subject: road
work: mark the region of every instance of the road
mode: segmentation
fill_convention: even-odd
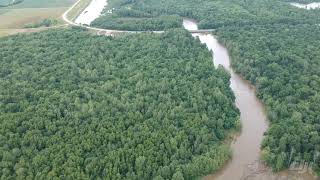
[[[134,33],[149,32],[158,33],[162,33],[165,31],[131,31],[115,30],[99,28],[89,26],[85,26],[74,22],[72,20],[68,19],[68,16],[67,16],[70,11],[79,4],[81,0],[78,0],[77,2],[70,7],[67,11],[63,13],[62,18],[64,21],[70,25],[75,26],[82,27],[91,30],[96,31],[98,35],[103,35],[101,34],[108,35],[123,33]]]
[[[99,35],[111,35],[125,33],[162,33],[165,31],[134,31],[118,30],[106,29],[93,27],[91,26],[87,26],[76,23],[69,19],[68,20],[68,16],[67,16],[70,11],[79,4],[81,0],[78,0],[77,2],[70,7],[67,11],[63,13],[62,18],[64,21],[70,25],[75,26],[86,28],[86,29],[95,31]],[[214,31],[214,29],[203,29],[199,30],[189,30],[190,33],[209,33]]]

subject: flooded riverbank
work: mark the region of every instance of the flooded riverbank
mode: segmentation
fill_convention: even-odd
[[[90,25],[92,21],[93,21],[100,16],[104,8],[107,4],[107,0],[92,0],[88,7],[86,7],[80,15],[76,18],[75,23],[80,24],[86,25]]]
[[[305,9],[309,10],[314,9],[319,9],[320,7],[320,2],[316,2],[307,4],[295,3],[290,3],[291,5],[296,7]]]

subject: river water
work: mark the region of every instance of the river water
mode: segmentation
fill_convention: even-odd
[[[90,25],[92,21],[93,21],[100,16],[104,8],[107,4],[107,0],[92,0],[88,7],[86,7],[80,15],[76,18],[75,23],[80,24],[86,25]]]
[[[215,67],[222,66],[231,74],[231,82],[230,86],[236,98],[235,103],[241,113],[240,117],[242,126],[241,132],[230,145],[233,151],[232,158],[223,169],[211,175],[206,176],[202,179],[209,180],[213,179],[216,180],[311,180],[315,179],[312,175],[307,172],[295,171],[287,171],[275,174],[273,173],[260,162],[260,147],[263,137],[264,132],[267,130],[268,126],[266,115],[263,104],[261,102],[256,96],[254,87],[234,72],[230,65],[230,58],[227,49],[222,45],[218,41],[213,35],[204,33],[193,33],[192,35],[197,38],[203,43],[207,45],[208,49],[213,52],[213,62]],[[75,22],[79,24],[85,24],[89,25],[95,19],[100,16],[102,11],[107,4],[107,0],[93,0],[90,4],[80,15]],[[184,28],[188,30],[198,30],[197,22],[184,18],[183,23]]]
[[[296,7],[305,9],[309,10],[312,9],[316,9],[320,8],[320,2],[315,2],[308,4],[294,3],[289,3],[292,5]]]
[[[236,97],[235,102],[236,105],[240,111],[241,115],[240,115],[242,127],[241,133],[235,139],[231,144],[232,152],[233,150],[232,158],[222,170],[211,175],[204,177],[205,180],[285,180],[311,180],[315,179],[312,175],[305,171],[287,171],[275,174],[260,161],[260,148],[264,132],[268,129],[268,124],[266,115],[263,104],[261,102],[256,96],[254,87],[247,81],[246,81],[234,72],[230,65],[230,58],[227,49],[221,44],[218,41],[212,34],[198,33],[194,33],[193,36],[197,38],[203,43],[207,45],[208,49],[213,52],[213,62],[216,68],[221,64],[231,75],[231,88]],[[184,28],[188,30],[197,30],[198,28],[196,22],[188,19],[184,19],[183,24]]]
[[[231,145],[233,150],[233,158],[221,172],[213,176],[207,176],[205,179],[235,180],[245,176],[248,165],[255,163],[260,159],[260,145],[263,138],[263,134],[266,130],[268,126],[267,124],[266,117],[263,106],[260,101],[256,97],[254,88],[250,84],[235,73],[230,66],[230,60],[227,49],[219,43],[213,35],[209,34],[193,34],[194,37],[198,37],[202,43],[206,44],[209,50],[212,50],[213,54],[213,60],[215,67],[222,65],[231,75],[231,84],[230,86],[236,97],[235,103],[241,113],[242,132]],[[183,23],[184,27],[189,30],[193,30],[197,29],[197,24],[193,21],[185,19]]]

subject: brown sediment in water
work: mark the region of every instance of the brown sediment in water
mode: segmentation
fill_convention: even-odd
[[[213,52],[213,60],[215,67],[222,66],[231,74],[231,84],[230,86],[236,98],[235,103],[240,111],[241,115],[240,117],[242,129],[240,134],[235,140],[231,142],[231,147],[233,151],[232,158],[226,165],[226,166],[216,173],[204,177],[205,180],[241,180],[239,179],[248,180],[280,180],[284,179],[297,180],[310,180],[315,179],[311,174],[306,171],[287,171],[279,173],[274,173],[267,167],[264,164],[260,159],[261,147],[261,143],[263,139],[263,135],[268,127],[267,116],[263,105],[260,100],[256,97],[255,88],[247,81],[234,72],[230,65],[230,58],[227,49],[222,45],[218,41],[212,34],[202,34],[196,33],[192,36],[199,38],[201,42],[207,45],[208,49]],[[196,22],[185,18],[183,24],[186,29],[191,30],[197,29],[197,25]]]
[[[241,113],[240,120],[241,118],[242,129],[241,133],[231,145],[233,152],[232,158],[225,168],[217,174],[213,176],[208,176],[204,179],[220,179],[224,180],[239,179],[246,176],[246,168],[251,164],[253,164],[260,159],[260,145],[262,141],[264,133],[268,127],[264,107],[255,94],[255,90],[248,82],[244,80],[231,69],[230,64],[230,60],[227,49],[221,45],[213,35],[207,34],[205,35],[197,35],[202,43],[206,43],[208,47],[213,53],[215,66],[222,65],[231,75],[231,84],[230,86],[236,98],[235,103]]]

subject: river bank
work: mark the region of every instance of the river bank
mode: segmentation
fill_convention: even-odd
[[[260,145],[263,138],[263,134],[266,130],[268,126],[266,115],[264,108],[260,100],[255,97],[255,89],[246,81],[242,79],[239,75],[235,74],[230,65],[230,60],[227,49],[222,45],[218,41],[213,35],[204,33],[193,33],[193,37],[198,37],[202,43],[205,43],[208,47],[208,49],[212,51],[214,55],[214,63],[216,67],[222,65],[231,75],[231,87],[236,97],[236,102],[235,102],[241,113],[242,132],[235,141],[230,144],[233,150],[233,157],[227,165],[221,171],[216,174],[204,177],[204,179],[223,179],[221,180],[230,179],[284,179],[304,179],[308,180],[315,179],[307,173],[299,171],[300,172],[287,171],[276,174],[272,173],[260,160]],[[184,20],[184,27],[190,31],[198,30],[196,22],[188,20]],[[91,29],[104,30],[99,28],[87,27]],[[112,30],[107,30],[111,32],[117,32]]]
[[[242,128],[241,133],[235,140],[231,142],[231,146],[233,153],[232,158],[226,165],[226,166],[219,171],[204,177],[205,180],[226,180],[230,179],[251,180],[280,180],[284,179],[297,180],[313,180],[318,179],[307,169],[288,170],[274,174],[271,169],[265,166],[261,159],[261,150],[260,148],[264,132],[267,130],[268,126],[267,116],[263,104],[256,96],[254,87],[248,82],[234,72],[231,66],[231,61],[227,50],[218,40],[213,34],[193,33],[192,35],[197,38],[203,43],[207,45],[208,49],[213,52],[213,62],[216,68],[220,65],[224,67],[231,75],[231,84],[230,86],[236,97],[235,105],[239,108],[241,115],[241,122]],[[197,22],[185,18],[183,24],[185,29],[190,30],[197,30]]]
[[[235,74],[230,65],[230,60],[227,49],[219,43],[217,39],[212,34],[193,34],[193,36],[199,38],[201,42],[207,45],[208,49],[212,51],[214,57],[213,62],[215,67],[222,66],[231,74],[231,84],[230,86],[236,98],[236,102],[235,103],[241,113],[242,133],[231,144],[233,152],[233,157],[223,170],[216,175],[209,175],[203,179],[219,179],[223,180],[228,179],[238,179],[241,177],[246,176],[244,173],[248,165],[260,160],[260,145],[263,138],[263,134],[266,130],[268,126],[266,120],[266,115],[262,103],[256,98],[254,88],[246,81],[236,74]],[[197,24],[193,21],[184,19],[184,27],[187,29],[197,29]]]

